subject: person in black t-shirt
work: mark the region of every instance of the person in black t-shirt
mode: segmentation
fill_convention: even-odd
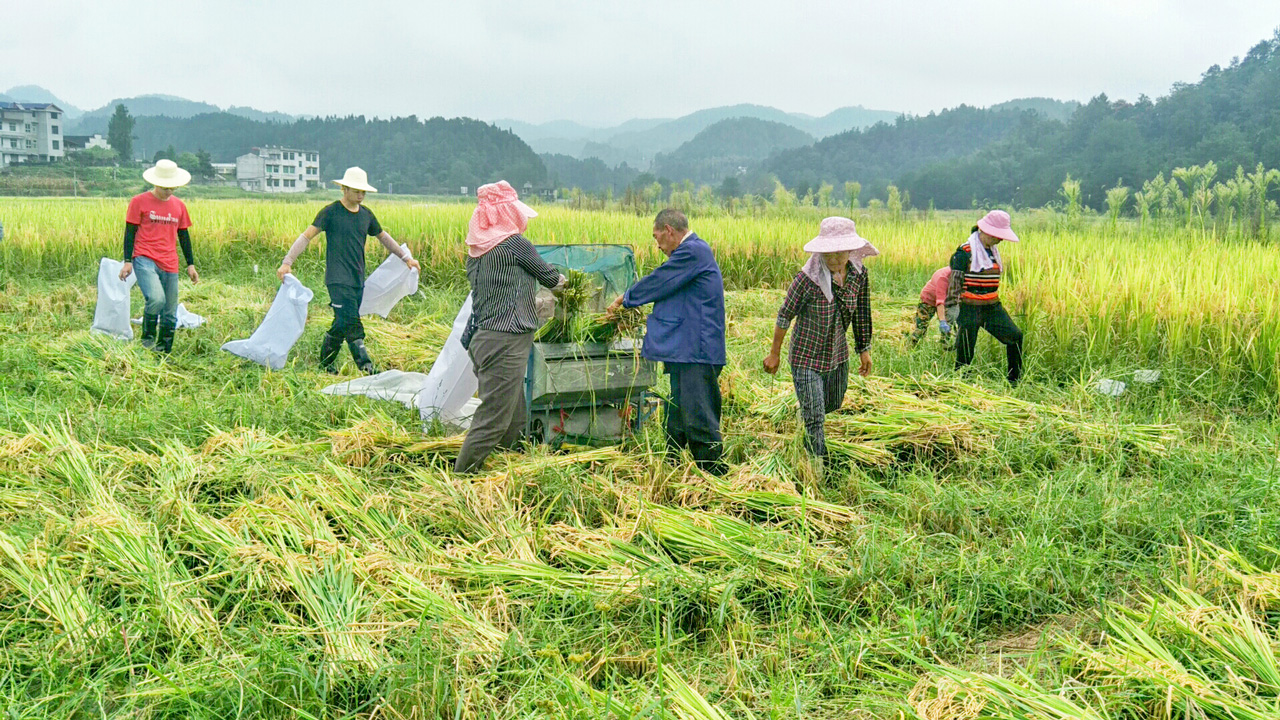
[[[372,212],[362,205],[366,192],[378,192],[368,183],[367,174],[359,166],[346,169],[343,179],[334,181],[342,188],[343,198],[326,206],[319,212],[311,225],[295,240],[276,273],[281,281],[291,272],[292,264],[320,232],[326,233],[326,262],[325,281],[335,319],[321,342],[320,367],[328,373],[337,373],[335,362],[344,339],[359,369],[367,374],[377,373],[363,341],[365,334],[359,313],[365,278],[365,242],[367,237],[375,236],[390,253],[399,257],[412,269],[419,269],[419,263],[400,248],[392,236],[383,229]]]

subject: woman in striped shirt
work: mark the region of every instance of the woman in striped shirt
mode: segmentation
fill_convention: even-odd
[[[518,199],[517,193],[505,180],[477,188],[478,204],[468,225],[466,272],[472,295],[472,314],[461,341],[471,358],[477,379],[480,402],[455,464],[456,472],[477,471],[494,448],[512,448],[522,435],[527,420],[523,384],[527,360],[539,322],[534,305],[538,285],[558,290],[566,280],[556,269],[541,258],[530,241],[523,236],[528,219],[538,214]]]
[[[957,327],[956,356],[956,370],[972,363],[979,328],[984,328],[1006,347],[1008,382],[1015,386],[1022,375],[1023,334],[1001,305],[998,290],[1003,267],[997,245],[1003,241],[1018,242],[1018,236],[1012,231],[1010,215],[1003,211],[995,210],[990,212],[974,226],[970,237],[952,256],[950,264],[951,272],[946,301],[947,319]]]

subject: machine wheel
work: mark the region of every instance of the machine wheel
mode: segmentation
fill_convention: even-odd
[[[529,439],[535,443],[547,443],[549,439],[547,435],[547,430],[544,422],[540,419],[534,419],[530,422],[529,429]]]

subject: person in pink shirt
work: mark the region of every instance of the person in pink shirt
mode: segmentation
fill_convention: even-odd
[[[915,317],[915,329],[909,333],[909,339],[912,345],[917,344],[928,331],[930,321],[936,314],[939,320],[942,346],[950,348],[951,342],[950,326],[946,319],[945,304],[951,272],[950,266],[945,266],[935,271],[922,290]]]

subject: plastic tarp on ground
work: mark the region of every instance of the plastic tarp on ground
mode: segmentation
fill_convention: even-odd
[[[315,294],[303,285],[293,274],[287,274],[284,279],[262,323],[248,339],[226,342],[221,349],[276,370],[282,369],[287,361],[288,353],[303,333],[307,315],[307,306]]]
[[[179,303],[176,312],[176,329],[194,329],[206,322],[206,318],[197,314],[193,313],[186,309],[184,303]],[[132,325],[141,325],[144,319],[140,317],[131,320]]]
[[[103,257],[101,261],[97,281],[98,296],[91,330],[124,340],[130,340],[134,337],[130,321],[130,290],[136,282],[136,273],[130,274],[126,280],[119,280],[119,274],[123,266],[123,261]]]
[[[443,423],[458,426],[469,423],[470,417],[474,410],[474,404],[468,410],[467,405],[477,390],[478,384],[469,355],[461,344],[461,337],[471,316],[472,299],[469,293],[460,311],[453,323],[450,334],[430,370],[418,396],[418,404],[421,419],[425,422],[437,420]]]
[[[379,315],[385,319],[391,310],[402,298],[417,292],[419,279],[419,272],[410,268],[401,258],[393,255],[387,257],[365,281],[363,296],[359,311],[360,315]],[[405,245],[401,245],[402,252],[409,253],[409,248]]]
[[[323,388],[321,392],[328,395],[362,395],[381,400],[398,401],[410,408],[417,407],[419,394],[425,386],[427,376],[421,373],[395,370],[388,370],[381,373],[338,383]]]

